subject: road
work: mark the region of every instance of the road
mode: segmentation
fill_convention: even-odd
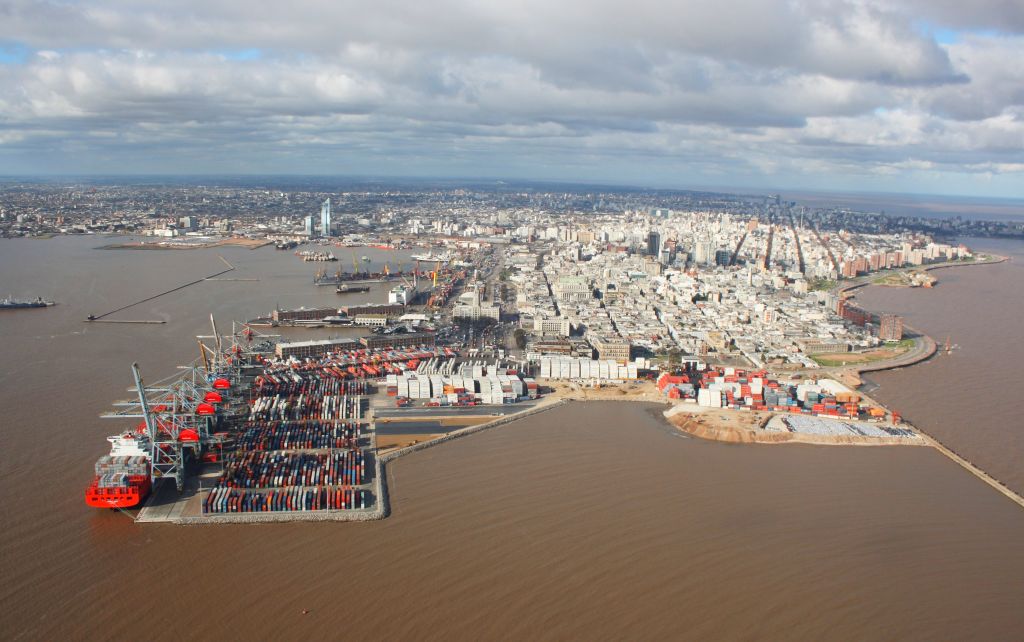
[[[424,407],[402,408],[375,408],[374,414],[375,420],[386,419],[432,419],[456,416],[504,416],[521,412],[531,409],[538,401],[525,401],[520,403],[501,405],[482,405],[466,407]]]

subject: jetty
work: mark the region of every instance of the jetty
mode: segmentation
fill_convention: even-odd
[[[95,322],[103,320],[107,317],[145,302],[151,301],[171,293],[176,292],[191,286],[205,281],[212,280],[235,269],[236,268],[221,256],[217,256],[228,268],[218,272],[209,276],[194,280],[189,282],[136,301],[127,304],[115,309],[99,315],[90,315],[84,320],[87,322]],[[156,323],[158,322],[142,322],[145,323]],[[163,321],[159,321],[159,323],[166,323]]]

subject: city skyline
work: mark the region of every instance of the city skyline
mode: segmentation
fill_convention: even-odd
[[[415,4],[382,6],[307,3],[285,11],[273,3],[152,3],[142,11],[128,3],[111,0],[85,5],[11,1],[0,34],[0,174],[319,174],[537,179],[624,184],[670,188],[740,186],[763,189],[835,190],[1010,197],[1024,192],[1024,73],[1014,61],[1024,59],[1024,9],[1003,2],[976,3],[964,8],[948,2],[766,3],[728,2],[709,7],[639,3],[489,5],[448,2],[428,9]]]

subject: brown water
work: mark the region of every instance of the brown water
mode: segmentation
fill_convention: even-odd
[[[233,276],[262,278],[261,283],[203,283],[120,314],[121,318],[169,318],[167,326],[84,325],[82,317],[219,270],[216,252],[99,252],[88,249],[97,238],[46,241],[0,241],[0,292],[56,298],[57,308],[0,314],[3,360],[0,370],[0,485],[4,491],[0,635],[3,639],[276,637],[505,638],[962,638],[1013,639],[1024,634],[1024,512],[929,448],[732,447],[679,436],[641,405],[609,403],[571,406],[398,460],[390,469],[393,517],[377,523],[191,527],[134,524],[121,513],[89,510],[81,499],[93,462],[118,426],[97,418],[113,398],[128,398],[129,363],[137,359],[150,380],[172,373],[174,365],[192,357],[193,335],[206,332],[206,314],[212,310],[224,324],[281,306],[314,305],[342,298],[307,284],[314,267],[271,249],[220,251],[241,268]]]
[[[867,309],[900,313],[910,325],[934,337],[941,346],[948,339],[957,348],[911,368],[872,374],[869,378],[882,386],[872,395],[903,414],[951,448],[1018,492],[1024,494],[1024,317],[1024,243],[969,239],[968,244],[1011,257],[1011,261],[997,265],[942,269],[933,273],[940,281],[933,289],[915,289],[872,287],[858,292],[857,297]]]

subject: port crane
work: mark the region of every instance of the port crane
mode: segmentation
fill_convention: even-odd
[[[212,418],[216,414],[215,399],[221,396],[212,388],[205,391],[205,379],[196,368],[190,368],[185,375],[177,375],[164,385],[145,386],[137,363],[132,363],[132,372],[134,383],[133,391],[137,394],[138,401],[115,402],[116,411],[102,414],[103,418],[124,418],[143,419],[135,431],[143,438],[150,455],[151,477],[154,484],[160,479],[173,478],[179,491],[184,489],[184,471],[186,450],[197,456],[205,441],[209,439]]]
[[[240,417],[245,409],[245,399],[236,399],[232,392],[250,367],[258,367],[258,362],[267,351],[267,335],[260,335],[258,344],[256,333],[246,325],[240,329],[233,322],[230,346],[226,347],[211,314],[212,336],[197,337],[201,352],[200,359],[180,368],[185,371],[148,386],[144,384],[138,364],[132,363],[134,387],[129,389],[137,394],[137,400],[115,402],[116,411],[100,415],[105,418],[125,418],[142,419],[136,430],[145,442],[150,454],[151,478],[154,486],[159,479],[173,478],[179,492],[183,491],[186,459],[200,459],[207,450],[223,444],[223,437],[215,431],[224,420]],[[210,348],[203,343],[204,338],[213,340],[215,348]]]

